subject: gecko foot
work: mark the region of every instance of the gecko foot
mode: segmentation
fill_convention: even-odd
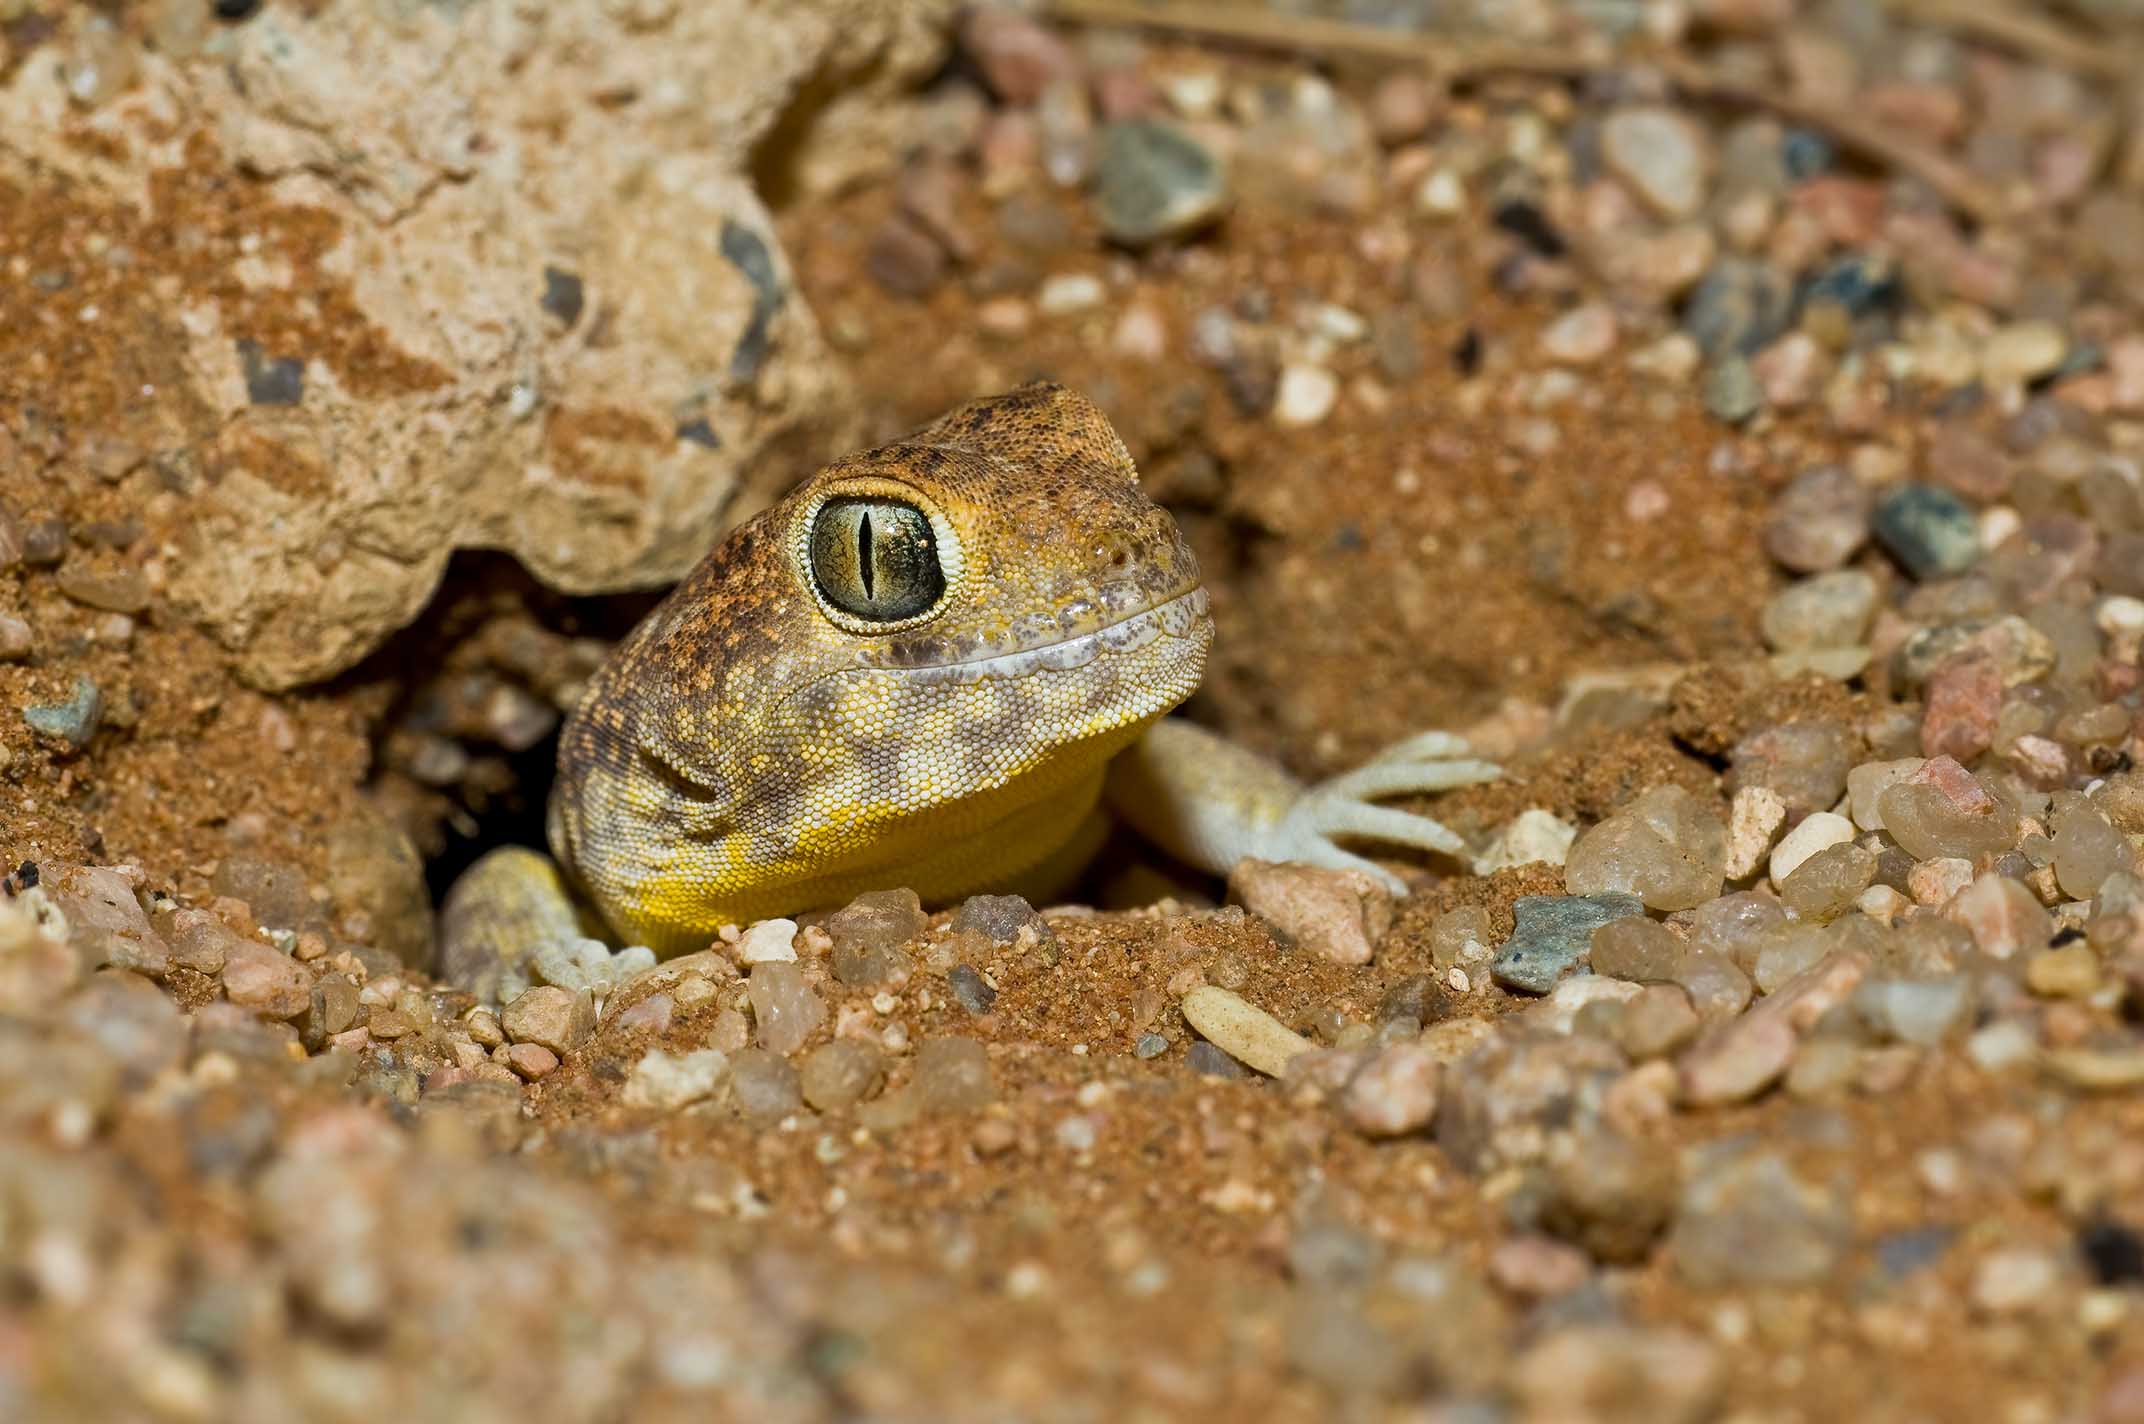
[[[1453,854],[1462,854],[1467,847],[1456,834],[1431,817],[1376,804],[1380,798],[1445,790],[1494,779],[1500,773],[1497,765],[1466,756],[1466,741],[1449,733],[1427,732],[1392,745],[1364,765],[1304,789],[1274,831],[1268,858],[1363,871],[1399,895],[1408,888],[1396,875],[1336,843],[1339,838],[1365,839]]]
[[[547,940],[534,950],[528,961],[535,979],[572,992],[587,991],[599,999],[635,975],[655,967],[657,960],[652,950],[643,946],[633,946],[613,951],[601,941],[590,937]]]

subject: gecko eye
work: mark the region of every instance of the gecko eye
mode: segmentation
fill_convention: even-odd
[[[916,507],[892,498],[857,496],[828,499],[815,516],[810,539],[810,569],[823,597],[838,610],[873,623],[896,623],[916,617],[932,608],[945,593],[946,581],[930,519]]]

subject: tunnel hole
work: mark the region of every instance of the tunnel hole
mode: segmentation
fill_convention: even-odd
[[[616,643],[661,600],[661,591],[575,598],[547,588],[509,555],[469,550],[454,556],[424,613],[348,676],[351,689],[373,704],[373,764],[365,792],[407,834],[426,862],[428,888],[436,904],[459,874],[486,852],[503,845],[544,846],[544,808],[553,775],[559,725],[584,683]]]

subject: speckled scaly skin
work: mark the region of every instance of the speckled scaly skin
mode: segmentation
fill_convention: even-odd
[[[898,443],[839,460],[730,536],[614,653],[564,727],[550,812],[551,849],[623,938],[661,951],[705,943],[719,926],[831,903],[897,882],[939,901],[1032,872],[1075,839],[1099,800],[1107,760],[1197,686],[1212,633],[1195,560],[1172,519],[1143,495],[1124,445],[1090,402],[1058,386],[1034,386],[962,407]],[[889,495],[918,504],[937,524],[948,589],[935,615],[889,632],[845,619],[816,592],[806,550],[814,513],[830,495]]]
[[[1195,561],[1174,521],[1140,491],[1130,455],[1098,409],[1077,393],[1046,383],[967,404],[901,441],[837,461],[729,536],[611,655],[564,726],[548,815],[552,854],[620,939],[664,954],[703,947],[719,927],[841,902],[862,891],[906,884],[932,903],[988,888],[1055,889],[1100,841],[1103,796],[1144,832],[1190,863],[1224,872],[1243,854],[1373,868],[1329,839],[1349,833],[1452,851],[1459,842],[1434,821],[1366,803],[1366,797],[1449,786],[1494,772],[1477,762],[1441,760],[1461,748],[1435,733],[1324,787],[1305,789],[1272,765],[1185,723],[1152,724],[1196,689],[1213,632]],[[813,560],[814,521],[829,499],[888,499],[927,515],[945,591],[927,611],[894,623],[870,623],[837,606]],[[534,852],[508,848],[477,863],[449,896],[446,973],[521,956],[531,924],[571,925],[553,874]]]

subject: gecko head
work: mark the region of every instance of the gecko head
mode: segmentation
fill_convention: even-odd
[[[1140,727],[1190,695],[1202,671],[1212,629],[1195,559],[1175,521],[1141,491],[1129,453],[1100,411],[1087,398],[1057,385],[1035,385],[960,407],[909,438],[829,465],[791,499],[784,524],[793,570],[823,619],[822,642],[835,657],[806,700],[855,698],[866,707],[889,697],[950,735],[990,746],[999,758],[1023,764],[1051,748]]]
[[[834,462],[732,533],[623,644],[594,680],[562,736],[553,846],[598,893],[615,925],[683,918],[649,898],[692,899],[745,865],[765,908],[893,874],[1018,822],[1038,854],[1072,831],[1110,756],[1197,688],[1213,633],[1195,559],[1176,522],[1142,492],[1126,448],[1094,404],[1061,386],[1038,385],[965,405],[902,440]],[[599,815],[616,821],[604,837],[662,846],[662,865],[628,873],[577,851]]]

